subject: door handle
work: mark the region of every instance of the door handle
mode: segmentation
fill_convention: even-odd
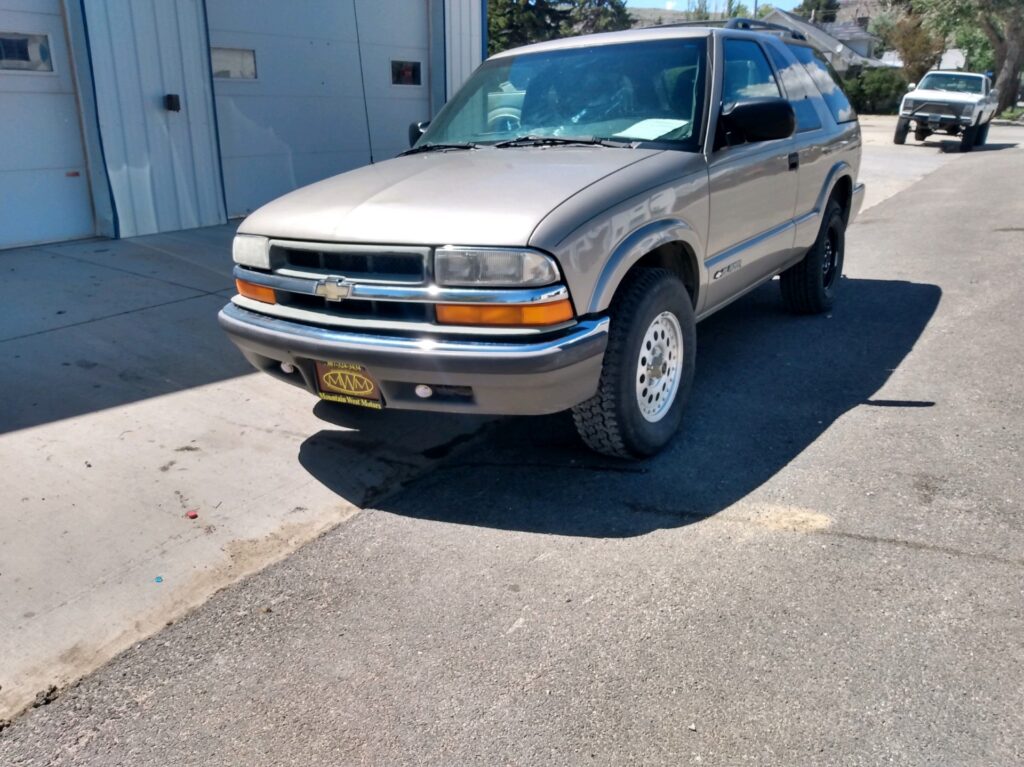
[[[788,155],[788,166],[789,170],[796,170],[799,166],[800,159],[798,152],[793,152]]]
[[[164,100],[164,106],[167,111],[177,112],[181,110],[181,100],[179,94],[170,93],[165,95]]]

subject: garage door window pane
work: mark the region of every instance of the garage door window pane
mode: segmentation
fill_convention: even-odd
[[[211,48],[211,61],[214,78],[252,80],[256,79],[256,72],[255,51],[250,49]]]
[[[53,68],[48,37],[42,34],[28,34],[0,32],[0,70],[32,71],[41,72],[52,72]]]

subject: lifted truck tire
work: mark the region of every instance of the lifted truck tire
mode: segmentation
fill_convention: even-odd
[[[976,147],[985,145],[987,141],[991,121],[990,121],[978,127],[977,136],[976,134],[974,145]]]
[[[591,450],[613,457],[640,458],[655,454],[670,441],[678,429],[694,376],[696,341],[695,321],[691,301],[682,281],[669,270],[641,268],[629,274],[612,302],[610,331],[597,394],[572,409],[573,421],[581,438]]]
[[[924,129],[917,129],[914,133],[915,140],[919,142],[923,142],[931,135],[931,131]]]
[[[977,138],[979,131],[982,126],[970,126],[964,129],[961,139],[960,148],[960,152],[969,152],[976,144]]]
[[[834,199],[829,199],[818,238],[801,261],[780,274],[780,285],[784,305],[789,311],[799,314],[817,314],[829,310],[833,305],[842,273],[845,247],[845,219],[841,205]]]
[[[893,140],[896,145],[904,145],[909,131],[910,120],[900,118],[897,122]]]

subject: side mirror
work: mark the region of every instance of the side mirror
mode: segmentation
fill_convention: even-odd
[[[408,132],[409,142],[410,147],[414,146],[419,139],[425,132],[431,121],[421,121],[410,124]]]
[[[993,87],[990,91],[989,94],[990,99],[994,100],[998,100],[999,97],[999,93],[998,89]]]
[[[917,85],[915,82],[909,82],[907,88],[908,92],[912,91],[916,89]]]
[[[721,112],[719,129],[723,138],[722,145],[734,145],[746,142],[750,143],[782,139],[792,136],[795,130],[795,113],[790,103],[785,99],[773,97],[751,99],[727,105]]]

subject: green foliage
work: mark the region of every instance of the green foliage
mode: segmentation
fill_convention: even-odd
[[[838,0],[803,0],[802,3],[794,8],[793,12],[805,18],[810,18],[813,12],[815,21],[819,23],[835,22],[836,18],[836,14],[839,8],[839,4]]]
[[[924,24],[922,17],[911,13],[905,15],[896,22],[891,38],[892,44],[899,53],[903,63],[904,75],[912,82],[918,82],[924,74],[938,63],[945,48],[945,40]]]
[[[844,88],[854,107],[859,112],[865,114],[896,114],[902,97],[906,91],[908,83],[899,70],[890,68],[870,68],[844,80]]]
[[[559,4],[567,10],[567,17],[563,23],[563,34],[585,34],[623,30],[631,28],[632,22],[626,9],[625,0],[572,0]]]
[[[751,11],[749,7],[739,0],[726,0],[725,15],[730,18],[751,18]]]
[[[492,54],[511,48],[566,36],[629,29],[632,23],[625,6],[625,0],[488,0],[488,53]]]
[[[871,34],[879,38],[882,50],[890,50],[894,49],[893,38],[896,26],[901,14],[893,10],[883,11],[875,15],[870,19],[867,30]]]
[[[560,3],[549,0],[488,0],[488,53],[492,54],[511,48],[556,38],[560,36],[563,24],[567,17]]]
[[[758,9],[756,15],[756,17],[760,19],[765,17],[775,9],[773,5],[769,3],[758,4]]]

